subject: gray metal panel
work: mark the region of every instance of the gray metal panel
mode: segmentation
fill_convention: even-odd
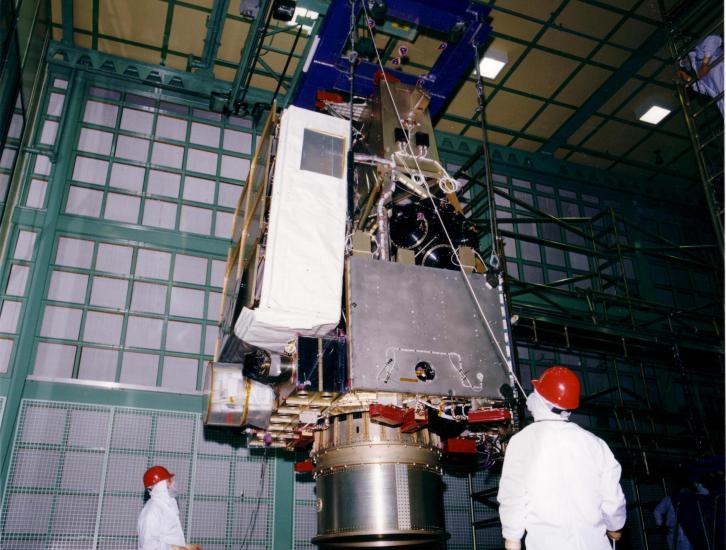
[[[450,392],[455,396],[500,398],[499,388],[509,382],[506,365],[500,360],[484,326],[461,273],[453,271],[379,261],[354,256],[349,258],[348,297],[351,381],[353,389],[446,395]],[[483,275],[469,274],[469,279],[494,334],[502,350],[508,350],[510,339],[505,333],[505,316],[500,289],[488,290]],[[424,360],[435,368],[435,378],[423,383],[416,378],[415,364]]]
[[[318,511],[318,535],[347,534],[353,533],[426,531],[443,533],[443,518],[441,512],[441,483],[438,474],[409,465],[377,464],[375,465],[357,466],[318,476],[317,481]],[[405,519],[399,516],[399,501],[403,497],[406,503]],[[400,469],[405,469],[405,476],[400,475]],[[402,523],[408,524],[403,528]]]

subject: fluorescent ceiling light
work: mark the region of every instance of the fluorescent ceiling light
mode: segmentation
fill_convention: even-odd
[[[671,110],[666,108],[655,105],[652,105],[646,112],[639,117],[639,120],[653,125],[657,125],[659,123],[669,114],[670,114]]]
[[[301,19],[307,19],[309,23],[317,20],[319,16],[319,13],[314,11],[299,7],[296,7],[294,13],[292,20],[286,23],[289,26],[295,26],[301,24]],[[310,35],[312,31],[312,25],[302,24],[302,28],[306,35]]]
[[[494,80],[507,63],[508,59],[506,54],[507,53],[493,50],[488,50],[479,62],[479,72],[483,78],[491,79]]]

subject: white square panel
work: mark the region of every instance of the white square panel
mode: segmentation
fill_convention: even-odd
[[[119,163],[114,163],[111,168],[110,185],[114,187],[120,188],[136,192],[142,192],[143,186],[145,171],[142,167]]]
[[[231,239],[234,217],[233,213],[216,211],[215,236],[220,238]]]
[[[182,141],[186,141],[187,121],[177,118],[159,115],[155,134],[157,138],[164,138]]]
[[[171,253],[143,248],[138,250],[137,261],[135,275],[138,277],[161,279],[167,281],[169,277],[171,258]]]
[[[212,259],[211,280],[210,282],[211,286],[220,288],[223,286],[227,263],[225,261]]]
[[[184,282],[202,285],[206,283],[207,262],[206,258],[187,255],[176,253],[173,277],[174,281]]]
[[[218,205],[230,208],[235,209],[243,192],[243,186],[220,182],[217,203]]]
[[[133,285],[131,311],[162,314],[166,311],[166,301],[167,287],[162,285],[137,281]]]
[[[43,125],[39,142],[45,145],[52,145],[55,143],[58,130],[59,126],[58,122],[50,120],[46,120]]]
[[[198,354],[200,350],[201,336],[201,325],[193,323],[189,323],[176,321],[169,321],[167,326],[166,345],[166,350],[181,352]]]
[[[217,172],[217,154],[205,151],[190,148],[187,152],[186,168],[187,170],[201,173],[215,175]]]
[[[155,164],[168,167],[180,169],[182,167],[184,150],[183,147],[155,142],[153,146],[151,160],[152,164]]]
[[[72,186],[69,190],[67,202],[65,210],[66,213],[92,217],[99,217],[100,215],[103,193],[100,191]]]
[[[47,188],[47,182],[44,180],[32,179],[29,188],[25,203],[25,206],[31,208],[43,208],[44,206],[45,196]]]
[[[150,142],[144,139],[128,136],[119,135],[117,141],[115,153],[116,157],[145,163],[147,160],[149,146]]]
[[[3,300],[0,312],[0,332],[12,333],[16,332],[19,318],[22,307],[22,302]]]
[[[33,252],[37,233],[25,230],[20,230],[17,237],[13,258],[17,260],[32,260]]]
[[[75,346],[41,342],[37,345],[33,374],[40,376],[45,376],[55,378],[71,378],[75,359],[76,348]]]
[[[143,225],[168,229],[174,229],[176,222],[177,204],[157,200],[147,199],[144,204]]]
[[[116,375],[118,355],[118,351],[88,347],[82,347],[78,373],[78,379],[109,381],[115,381]]]
[[[90,157],[77,156],[75,162],[72,179],[77,181],[99,185],[105,185],[109,161],[89,158]]]
[[[52,164],[48,156],[41,155],[37,155],[36,158],[33,171],[35,174],[44,175],[49,175],[52,167]]]
[[[179,231],[186,231],[199,234],[209,235],[211,231],[212,211],[207,209],[189,206],[187,205],[182,205],[181,217],[179,227]]]
[[[120,314],[104,313],[93,311],[89,311],[86,317],[86,321],[84,327],[84,340],[90,342],[112,345],[119,345],[121,337],[122,327],[124,316]]]
[[[245,181],[249,171],[250,161],[247,159],[223,155],[221,165],[220,176],[229,179],[234,179],[240,181]]]
[[[105,206],[104,219],[135,224],[138,222],[139,210],[141,201],[140,197],[136,197],[127,195],[112,193],[108,193]]]
[[[15,160],[17,149],[11,146],[6,146],[2,151],[0,158],[0,168],[11,169]]]
[[[240,153],[248,154],[251,152],[252,138],[251,134],[230,129],[224,129],[224,140],[223,145],[224,149]]]
[[[48,115],[60,117],[61,116],[64,103],[65,95],[60,93],[54,93],[56,92],[50,94],[46,111]]]
[[[8,131],[7,137],[11,139],[20,139],[24,125],[23,115],[15,112],[12,116],[10,125]]]
[[[163,324],[163,320],[141,317],[129,316],[126,335],[126,347],[132,347],[147,348],[156,350],[160,349]]]
[[[220,315],[221,299],[222,293],[210,292],[209,294],[206,317],[209,320],[217,320]]]
[[[27,280],[29,272],[29,267],[15,264],[11,268],[6,289],[6,294],[14,296],[23,296],[25,295]]]
[[[204,354],[205,356],[214,357],[216,347],[218,332],[215,326],[211,325],[207,325],[206,328],[205,337]]]
[[[0,339],[0,373],[4,373],[8,372],[14,344],[13,340],[7,339]]]
[[[147,188],[147,194],[161,195],[170,197],[177,198],[179,194],[181,176],[179,174],[155,170],[150,170],[149,172]]]
[[[111,127],[115,126],[118,110],[117,106],[101,102],[91,100],[86,103],[83,119],[84,122]]]
[[[192,122],[191,132],[189,142],[192,143],[203,145],[215,148],[219,148],[220,136],[220,131],[219,127],[209,125],[196,122]]]
[[[182,391],[196,391],[198,365],[198,361],[195,359],[171,357],[167,356],[164,360],[161,386],[170,389]]]
[[[48,299],[58,301],[84,304],[86,300],[86,294],[88,279],[88,275],[54,270],[52,274],[48,292]]]
[[[199,290],[177,287],[172,287],[171,291],[170,310],[170,315],[197,318],[202,318],[204,310],[204,301],[205,293],[203,290]]]
[[[95,269],[101,271],[125,275],[131,274],[131,267],[133,248],[129,246],[117,245],[106,243],[99,243]]]
[[[90,302],[91,305],[119,309],[125,309],[129,282],[124,279],[120,279],[97,276],[93,278]]]
[[[184,182],[183,199],[190,201],[202,202],[210,204],[214,204],[215,185],[215,181],[190,176],[186,176]]]
[[[90,241],[66,237],[61,237],[58,241],[55,262],[56,264],[71,267],[90,269],[92,263],[94,242]]]
[[[82,128],[79,138],[77,148],[81,151],[105,155],[109,155],[111,151],[113,137],[112,133],[89,128]]]
[[[122,367],[119,382],[129,384],[133,384],[151,386],[156,386],[159,357],[152,354],[148,354],[129,352],[125,352],[122,359]]]
[[[120,128],[124,130],[146,134],[151,134],[153,123],[153,113],[151,113],[134,109],[124,108],[122,112]]]
[[[46,306],[44,312],[40,335],[47,337],[63,339],[77,339],[79,334],[82,312],[82,310],[57,306]]]

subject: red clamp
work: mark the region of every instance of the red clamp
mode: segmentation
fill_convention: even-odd
[[[404,420],[401,426],[401,433],[413,433],[427,426],[428,424],[428,414],[427,410],[423,410],[421,414],[416,414],[415,409],[407,409],[404,415]]]
[[[459,438],[451,438],[444,441],[443,448],[443,452],[446,454],[461,455],[467,455],[476,454],[476,440],[474,439],[457,437]]]
[[[403,424],[406,418],[407,409],[397,406],[377,404],[371,404],[369,407],[370,418],[376,422],[390,426],[399,426]]]
[[[311,459],[307,459],[300,462],[296,462],[294,466],[294,471],[297,473],[308,473],[314,471],[314,465]]]
[[[512,416],[510,411],[505,408],[496,408],[492,409],[482,409],[468,412],[468,420],[469,424],[479,424],[499,422],[511,420]]]

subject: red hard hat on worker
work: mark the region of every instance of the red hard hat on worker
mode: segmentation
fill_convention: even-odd
[[[169,480],[175,475],[168,471],[165,467],[161,466],[152,466],[144,473],[143,477],[143,481],[145,488],[149,488],[155,485],[159,482],[165,480]]]
[[[579,379],[573,370],[560,366],[554,366],[547,369],[538,380],[533,380],[532,383],[537,392],[546,400],[559,408],[568,410],[575,409],[579,406],[579,402],[581,390],[581,385]]]

